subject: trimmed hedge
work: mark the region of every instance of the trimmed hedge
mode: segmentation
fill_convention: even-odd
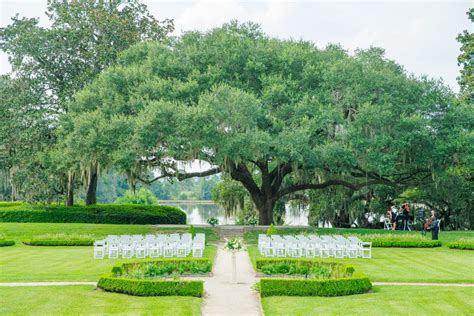
[[[452,249],[469,250],[474,250],[474,240],[472,241],[467,241],[459,240],[461,241],[452,242],[448,243],[447,246]]]
[[[23,244],[31,246],[92,246],[94,242],[93,240],[25,240],[24,239]]]
[[[0,240],[0,247],[4,247],[11,246],[15,245],[15,241],[11,240]]]
[[[291,266],[297,266],[301,267],[301,266],[309,268],[316,266],[340,266],[342,271],[346,273],[351,274],[354,272],[354,268],[352,266],[348,265],[335,261],[326,260],[302,259],[278,258],[274,259],[256,259],[256,270],[262,272],[262,268],[269,265],[274,265],[285,264]]]
[[[372,284],[365,275],[359,274],[349,278],[318,280],[289,279],[267,278],[261,278],[259,287],[261,297],[276,296],[321,296],[328,297],[349,295],[366,293],[372,288]]]
[[[442,246],[442,245],[441,241],[437,240],[412,240],[414,241],[406,240],[385,240],[379,239],[377,240],[373,240],[372,242],[372,246],[375,247],[384,247],[391,248],[389,247],[410,248],[429,248],[438,247]]]
[[[202,297],[204,292],[204,281],[192,280],[152,280],[130,279],[120,278],[114,277],[111,273],[111,275],[101,277],[97,286],[106,291],[121,293],[138,296],[185,296]]]
[[[204,258],[180,258],[182,259],[158,260],[150,260],[127,263],[119,264],[115,265],[112,269],[112,273],[101,277],[98,283],[98,287],[107,291],[121,293],[138,296],[187,296],[202,297],[204,290],[204,281],[194,280],[157,280],[135,279],[127,276],[128,270],[135,270],[152,265],[159,266],[175,265],[176,271],[180,268],[184,266],[191,272],[193,267],[192,263],[195,262],[199,263],[201,267],[204,266],[206,271],[210,272],[212,265],[211,260]]]
[[[21,204],[6,207],[0,206],[0,222],[32,222],[55,223],[93,223],[116,224],[186,224],[186,213],[176,207],[161,205],[127,205],[99,204],[87,206],[74,206],[70,207],[60,206],[45,206]]]

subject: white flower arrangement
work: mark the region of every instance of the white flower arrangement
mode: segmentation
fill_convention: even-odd
[[[243,249],[243,242],[241,238],[235,238],[228,240],[227,238],[226,241],[224,248],[225,250],[234,251],[238,251]]]

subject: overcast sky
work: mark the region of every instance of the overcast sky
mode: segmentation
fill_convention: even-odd
[[[207,30],[234,19],[241,22],[252,21],[261,24],[264,31],[273,36],[281,38],[290,38],[309,40],[322,47],[329,43],[339,43],[348,50],[373,46],[383,47],[388,57],[403,65],[410,72],[436,78],[442,78],[454,91],[458,91],[458,86],[456,81],[459,71],[456,60],[459,53],[459,44],[456,40],[456,35],[466,28],[473,31],[474,27],[467,19],[466,12],[469,7],[474,7],[474,0],[460,1],[391,1],[333,1],[329,2],[315,1],[239,1],[231,0],[209,1],[171,1],[145,0],[152,14],[159,19],[174,18],[176,28],[175,35],[188,30]],[[39,17],[43,25],[48,25],[44,12],[46,7],[46,0],[0,0],[0,25],[4,27],[10,23],[10,17],[18,13],[23,17]],[[7,56],[0,51],[0,73],[10,72]]]

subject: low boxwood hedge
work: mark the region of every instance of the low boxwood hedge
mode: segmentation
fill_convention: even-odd
[[[200,272],[210,272],[212,265],[211,260],[204,258],[181,258],[183,259],[155,260],[150,260],[119,264],[114,266],[111,273],[101,277],[98,283],[98,287],[107,291],[139,296],[189,296],[202,297],[204,290],[204,282],[197,280],[167,280],[145,279],[146,268],[151,266],[158,267],[171,267],[171,270],[164,269],[165,274],[189,272],[193,273],[193,267],[199,267]],[[129,271],[133,275],[137,275],[137,271],[141,272],[138,279],[128,275]]]
[[[25,240],[24,239],[23,244],[31,246],[92,246],[94,242],[94,240],[36,240],[32,239],[34,240]]]
[[[11,246],[15,245],[15,241],[11,240],[0,240],[0,247],[4,247]]]
[[[186,224],[186,213],[176,207],[160,205],[127,205],[99,204],[87,206],[74,206],[70,207],[51,205],[53,206],[29,205],[23,202],[22,204],[5,206],[0,205],[0,222],[32,222],[55,223],[93,223],[116,224]]]
[[[121,293],[138,296],[185,296],[202,297],[204,292],[204,282],[197,280],[154,280],[128,279],[115,277],[111,274],[110,275],[101,277],[97,286],[106,291]]]
[[[413,241],[407,240],[392,240],[388,239],[388,240],[379,239],[377,240],[373,240],[372,242],[372,246],[375,247],[384,247],[391,248],[389,247],[410,248],[429,248],[438,247],[442,246],[442,245],[441,241],[437,240],[411,240]]]
[[[347,278],[320,280],[290,279],[266,278],[262,278],[260,281],[259,288],[261,297],[276,296],[322,296],[327,297],[360,294],[368,292],[372,287],[372,285],[368,278],[364,275],[354,273],[352,277]]]
[[[474,240],[458,240],[460,241],[450,242],[447,245],[447,246],[452,249],[469,250],[474,250]]]

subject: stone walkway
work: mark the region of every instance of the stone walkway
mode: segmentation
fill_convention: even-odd
[[[232,270],[231,265],[231,253],[223,249],[223,244],[219,244],[217,254],[214,261],[213,276],[205,280],[205,297],[202,311],[204,316],[258,316],[263,315],[258,293],[252,289],[253,285],[257,282],[250,260],[248,252],[244,251],[236,253],[237,273],[237,284],[231,284],[231,277]]]

